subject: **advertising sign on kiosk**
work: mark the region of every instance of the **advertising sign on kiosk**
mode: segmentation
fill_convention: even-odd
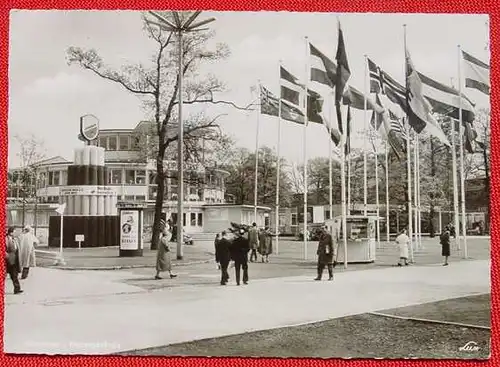
[[[143,225],[144,205],[133,203],[118,203],[119,214],[120,218],[120,242],[119,257],[130,257],[143,256]]]
[[[370,263],[375,261],[376,241],[376,228],[377,216],[356,216],[347,216],[346,221],[347,225],[346,229],[347,235],[347,255],[348,263]],[[326,221],[326,225],[333,237],[337,239],[337,262],[342,263],[344,259],[343,233],[342,228],[342,217],[339,216]]]

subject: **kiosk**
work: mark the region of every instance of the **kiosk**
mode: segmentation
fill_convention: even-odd
[[[353,215],[346,218],[347,230],[347,263],[371,263],[375,261],[376,243],[376,228],[378,216],[361,216]],[[337,239],[337,262],[344,263],[344,248],[343,241],[342,216],[337,216],[331,220],[327,220],[325,223],[333,237]]]
[[[119,211],[120,225],[120,236],[119,257],[136,257],[143,256],[143,219],[145,204],[141,203],[120,202],[117,205]]]

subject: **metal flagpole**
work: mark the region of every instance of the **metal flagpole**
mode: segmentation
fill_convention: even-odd
[[[363,188],[364,196],[364,202],[363,200],[364,208],[364,216],[368,215],[367,214],[367,140],[368,125],[367,122],[367,104],[368,86],[367,82],[368,74],[367,55],[364,56],[365,60],[364,85],[364,111],[363,118],[364,116],[363,150],[363,161],[364,169],[363,167],[364,173],[364,190]]]
[[[352,203],[351,188],[351,154],[350,149],[346,157],[347,163],[347,199],[346,210],[347,216],[351,214]]]
[[[413,235],[412,200],[411,167],[411,152],[410,131],[410,127],[408,122],[407,124],[407,173],[408,183],[407,181],[408,187],[408,235],[410,239],[410,260],[412,263],[414,259],[413,254]]]
[[[259,153],[259,141],[260,119],[260,110],[257,110],[257,116],[256,135],[255,158],[254,182],[254,222],[257,223],[257,215],[258,195],[258,175]],[[258,82],[257,87],[259,91],[258,94],[261,101],[260,82]]]
[[[343,143],[341,146],[341,197],[342,219],[342,234],[344,253],[344,268],[347,268],[347,224],[346,215],[347,217],[346,208],[346,173],[345,160],[346,162],[345,151],[346,137],[345,132],[342,137]]]
[[[412,185],[411,180],[411,155],[410,132],[410,125],[408,117],[408,113],[406,118],[407,138],[407,167],[408,201],[408,235],[410,239],[410,262],[414,263],[413,245],[413,241],[412,204]],[[406,24],[403,25],[404,31],[404,39],[405,69],[405,79],[407,76],[407,67],[406,52],[407,48],[406,39]]]
[[[451,150],[452,158],[452,164],[453,186],[453,198],[454,216],[455,238],[455,246],[457,250],[460,250],[459,231],[459,221],[458,214],[459,216],[458,205],[457,168],[456,155],[455,129],[456,120],[450,118],[451,124],[451,134],[452,146]]]
[[[418,210],[417,206],[418,200],[417,174],[417,168],[418,164],[417,153],[418,140],[419,140],[418,134],[414,131],[414,138],[413,161],[413,185],[414,191],[413,189],[414,206],[413,211],[414,209],[414,230],[415,248],[418,252],[419,249],[418,236]]]
[[[308,87],[309,59],[309,47],[308,38],[306,35],[305,39],[306,49],[306,74],[305,85],[304,122],[304,146],[303,150],[304,158],[303,156],[304,164],[304,210],[303,208],[304,222],[304,259],[307,260],[307,252],[308,240],[306,235],[307,231],[307,198],[308,194],[307,175],[307,136],[308,114],[307,112],[308,108]]]
[[[276,187],[275,218],[275,230],[276,254],[279,254],[279,198],[280,186],[281,158],[280,154],[281,138],[281,100],[279,100],[278,105],[278,127],[277,150],[277,170]],[[279,66],[279,72],[281,69],[281,60]]]
[[[418,144],[417,145],[417,163],[418,161],[417,168],[417,190],[418,194],[417,196],[418,218],[418,224],[419,242],[419,246],[420,250],[423,250],[422,241],[422,227],[421,206],[421,193],[420,188],[421,190],[420,169],[420,147],[419,140],[417,140]]]
[[[388,142],[386,139],[385,146],[385,179],[386,201],[386,242],[389,243],[390,241],[390,219],[389,198],[389,182],[388,184],[389,177],[388,168],[389,160],[388,162],[389,147]]]
[[[177,165],[178,177],[177,214],[177,259],[179,260],[183,259],[183,240],[184,196],[184,167],[183,163],[184,159],[184,150],[183,152],[184,144],[183,140],[184,138],[184,126],[182,114],[183,104],[183,37],[182,30],[178,30],[178,35],[178,82],[179,86],[178,91],[178,101],[179,105],[178,118],[179,122],[178,127]]]
[[[375,196],[376,194],[376,206],[377,222],[376,226],[377,244],[377,248],[380,248],[380,223],[379,218],[380,214],[379,205],[380,205],[379,200],[379,187],[378,166],[378,153],[376,149],[375,150],[375,175],[376,191]]]
[[[461,58],[461,48],[459,44],[458,49],[458,72],[459,94],[459,125],[460,129],[459,133],[460,137],[460,144],[459,148],[460,152],[460,168],[461,190],[461,209],[462,223],[463,245],[464,243],[463,257],[468,258],[467,236],[466,229],[466,221],[465,198],[465,192],[464,161],[463,142],[464,136],[464,132],[461,101],[462,97]]]
[[[331,135],[331,125],[328,127],[329,136],[329,189],[329,209],[330,213],[329,220],[333,219],[333,186],[333,168],[332,170],[333,159],[332,154],[333,156],[333,149]],[[332,105],[333,104],[329,103],[329,112],[330,124],[331,124],[332,119]],[[332,99],[334,98],[333,94],[333,90],[331,94]]]

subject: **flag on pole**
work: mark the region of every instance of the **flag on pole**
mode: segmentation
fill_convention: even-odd
[[[336,73],[335,94],[335,99],[337,115],[338,125],[339,130],[342,135],[343,133],[342,120],[340,104],[341,103],[346,86],[351,74],[348,63],[347,55],[341,25],[339,20],[338,25],[338,41],[336,57],[337,65]]]
[[[273,116],[279,116],[279,101],[278,97],[273,94],[266,88],[261,85],[260,88],[260,100],[261,112],[259,113]]]
[[[425,129],[430,134],[436,137],[444,144],[450,147],[451,145],[443,131],[432,115],[432,108],[429,102],[425,98],[422,91],[422,82],[417,72],[414,67],[408,50],[406,50],[406,67],[407,73],[406,78],[408,111],[409,123],[416,132],[420,133]]]
[[[305,124],[304,111],[303,112],[304,105],[304,97],[305,92],[304,85],[301,84],[296,77],[283,67],[280,65],[280,83],[281,115],[284,120],[286,120],[301,124]]]
[[[473,122],[475,117],[474,103],[467,98],[464,94],[460,94],[458,90],[436,81],[420,73],[417,73],[422,83],[422,92],[431,105],[434,112],[454,118],[459,120],[459,109],[462,108],[462,121]]]
[[[322,53],[315,47],[309,42],[310,54],[310,80],[316,82],[320,83],[329,87],[332,88],[336,85],[336,75],[337,65],[331,60]]]
[[[398,117],[391,111],[384,107],[378,93],[376,99],[377,104],[383,109],[381,113],[374,111],[372,114],[372,126],[380,133],[382,137],[386,139],[399,160],[404,152],[404,140],[407,134],[403,134],[404,129]]]
[[[478,90],[488,95],[490,94],[490,66],[462,50],[462,55],[464,60],[464,64],[465,86],[469,88],[473,88]]]
[[[370,92],[375,93],[379,93],[386,96],[392,103],[399,105],[402,110],[406,113],[407,109],[406,92],[406,88],[399,83],[393,78],[386,73],[371,60],[368,57],[368,65],[370,81]]]
[[[350,153],[351,148],[350,145],[350,134],[351,114],[351,109],[349,104],[348,106],[347,116],[346,125],[346,133],[345,150],[345,154],[347,157]]]
[[[464,146],[467,152],[471,154],[473,154],[477,151],[475,145],[476,147],[476,139],[478,135],[477,133],[470,123],[463,121],[464,127]]]

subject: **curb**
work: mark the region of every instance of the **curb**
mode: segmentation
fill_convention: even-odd
[[[90,271],[119,270],[133,269],[142,268],[155,268],[157,265],[123,265],[119,266],[113,266],[91,267],[82,267],[60,266],[49,266],[46,268],[51,268],[70,271],[79,271],[83,270],[86,271]],[[176,263],[172,262],[172,267],[178,267],[194,265],[208,263],[214,260],[200,260],[198,261],[194,261],[182,263]]]

